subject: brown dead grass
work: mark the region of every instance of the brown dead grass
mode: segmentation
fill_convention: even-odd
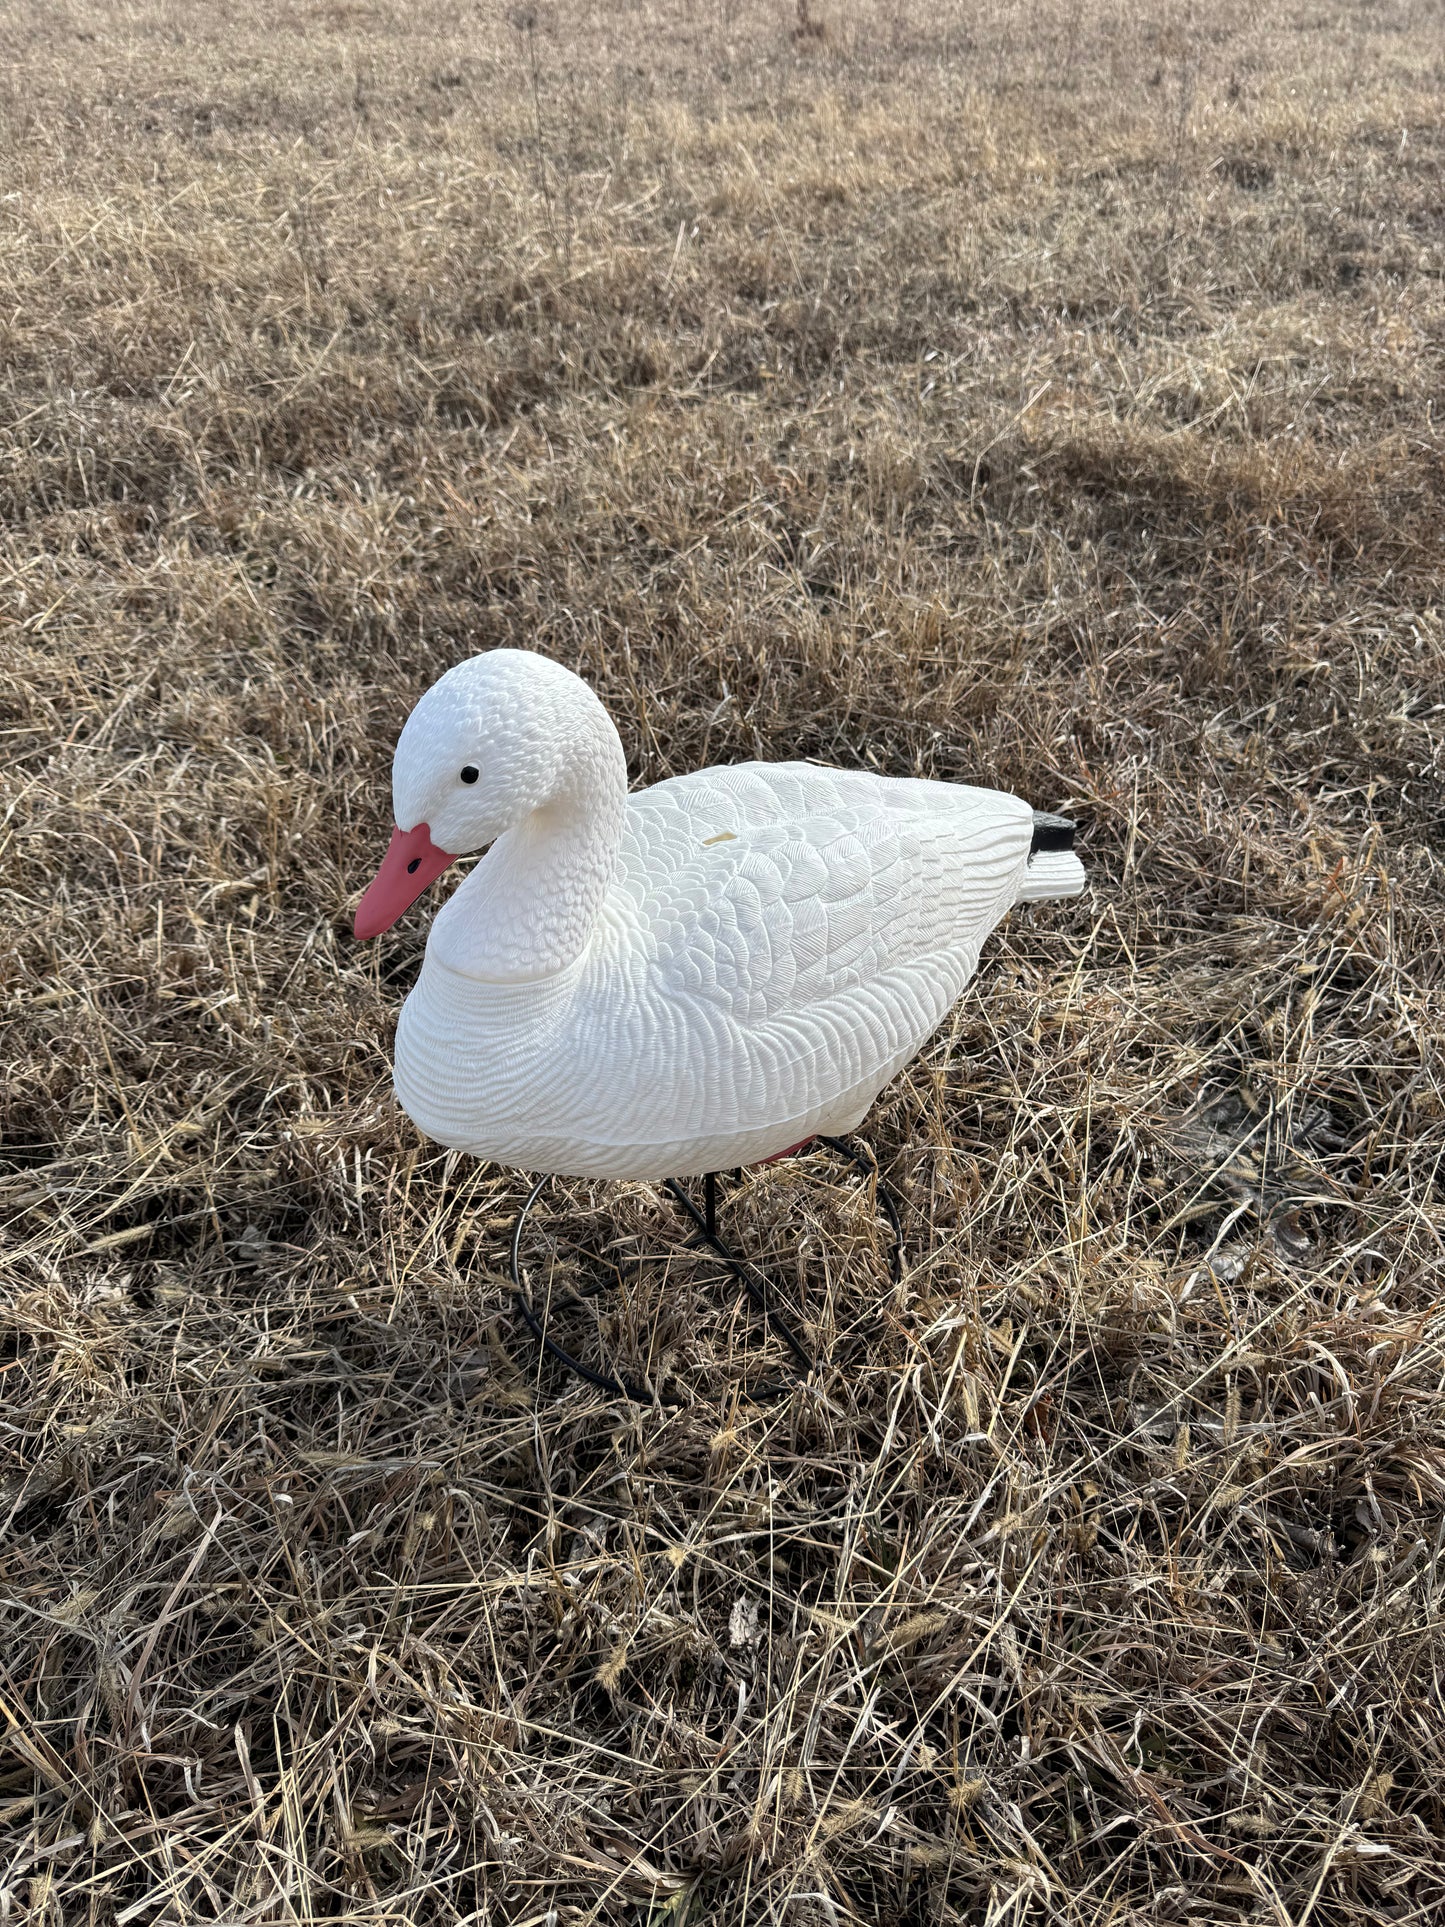
[[[72,0],[0,22],[5,1006],[0,1921],[900,1923],[1433,1921],[1443,1910],[1441,1073],[1443,64],[1435,9],[1420,0],[1308,8],[681,4],[596,11],[344,3],[271,9]],[[891,1294],[867,1206],[823,1160],[760,1174],[727,1207],[832,1356],[811,1388],[753,1398],[778,1361],[729,1293],[683,1256],[607,1301],[612,1354],[670,1379],[681,1407],[623,1410],[535,1366],[499,1275],[523,1179],[436,1154],[393,1108],[386,1053],[426,920],[358,949],[346,913],[383,846],[390,744],[419,688],[460,654],[501,642],[549,649],[597,681],[643,780],[728,757],[802,755],[1002,784],[1079,816],[1091,894],[1011,920],[952,1025],[879,1107],[870,1137],[908,1204],[911,1268]],[[666,1251],[672,1220],[646,1189],[573,1187],[548,1221],[568,1236]]]

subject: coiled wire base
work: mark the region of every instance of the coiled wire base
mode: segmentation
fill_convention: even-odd
[[[799,1379],[807,1379],[817,1363],[785,1317],[771,1302],[766,1279],[750,1261],[732,1249],[719,1234],[717,1220],[717,1172],[706,1173],[701,1209],[674,1178],[662,1185],[694,1228],[689,1245],[710,1249],[740,1283],[766,1324],[786,1344]],[[649,1389],[628,1378],[589,1366],[553,1339],[532,1303],[522,1277],[521,1248],[524,1230],[536,1204],[552,1180],[549,1174],[536,1181],[514,1224],[510,1245],[510,1272],[517,1310],[544,1352],[577,1376],[613,1396],[643,1404],[679,1404],[682,1400]],[[903,1235],[897,1199],[881,1177],[876,1160],[842,1138],[819,1136],[808,1143],[826,1146],[851,1163],[873,1183],[876,1202],[892,1233],[889,1267],[892,1284],[899,1284],[902,1275]]]

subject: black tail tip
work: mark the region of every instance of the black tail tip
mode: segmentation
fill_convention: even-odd
[[[1033,815],[1033,831],[1030,854],[1072,851],[1074,846],[1076,826],[1073,822],[1056,815],[1035,811]]]

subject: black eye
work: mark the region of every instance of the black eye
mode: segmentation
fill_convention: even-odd
[[[421,859],[419,857],[412,860],[407,866],[408,874],[414,874],[419,867]]]
[[[479,771],[477,767],[472,765],[467,765],[460,770],[460,778],[463,783],[470,784],[476,783],[479,778]]]

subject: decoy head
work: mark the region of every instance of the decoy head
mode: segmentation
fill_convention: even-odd
[[[393,800],[396,826],[379,871],[358,905],[354,927],[357,938],[370,938],[390,928],[454,859],[483,849],[557,795],[580,707],[600,708],[588,686],[559,663],[524,650],[495,649],[456,665],[425,692],[403,727],[393,760]]]

